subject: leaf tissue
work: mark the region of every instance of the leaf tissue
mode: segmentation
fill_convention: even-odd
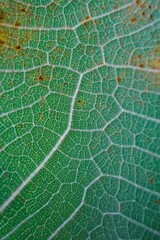
[[[1,140],[0,181],[0,239],[15,240],[154,240],[160,240],[160,59],[160,0],[150,0],[10,0],[0,0],[0,67],[1,115],[0,120]]]

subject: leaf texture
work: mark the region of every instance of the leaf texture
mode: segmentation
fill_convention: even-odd
[[[120,1],[108,0],[8,0],[1,0],[0,5],[0,46],[1,56],[0,60],[1,104],[1,154],[0,197],[1,211],[0,239],[19,240],[28,239],[83,240],[156,240],[160,239],[160,167],[160,1],[150,0],[124,0]]]

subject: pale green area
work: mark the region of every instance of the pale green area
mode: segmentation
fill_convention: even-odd
[[[160,2],[154,0],[138,1],[124,0],[120,1],[106,0],[25,0],[21,1],[1,0],[0,5],[0,48],[1,54],[0,63],[1,119],[0,202],[3,211],[0,216],[0,238],[12,240],[43,240],[47,239],[68,240],[160,240],[160,83]],[[21,191],[16,190],[22,185]],[[39,168],[41,163],[46,163]]]

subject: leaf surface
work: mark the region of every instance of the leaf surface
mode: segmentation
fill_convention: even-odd
[[[160,166],[160,2],[153,0],[138,0],[134,1],[128,0],[117,1],[107,0],[53,0],[27,0],[19,1],[1,0],[0,5],[0,49],[1,53],[0,64],[1,98],[1,141],[0,210],[1,214],[0,239],[24,239],[89,240],[116,240],[121,239],[158,240],[160,236]]]

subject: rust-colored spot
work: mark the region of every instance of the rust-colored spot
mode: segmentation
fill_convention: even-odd
[[[104,63],[102,60],[99,64],[99,65],[103,65]]]
[[[155,205],[159,204],[159,200],[157,198],[154,202]]]
[[[150,5],[148,5],[148,9],[150,9],[151,11],[152,7],[151,5]]]
[[[146,4],[145,2],[141,3],[141,0],[135,0],[136,5],[138,5],[138,7],[143,8],[147,5]]]
[[[152,60],[149,65],[150,65],[151,68],[156,69],[160,69],[160,58],[159,58]]]
[[[43,123],[44,121],[44,117],[42,116],[41,115],[40,119]]]
[[[131,18],[130,20],[132,23],[136,23],[138,20],[138,19],[134,17],[135,18]]]
[[[121,79],[118,75],[116,79],[119,84],[121,81]]]
[[[26,13],[26,9],[22,8],[21,11],[24,13]]]
[[[49,8],[53,11],[55,11],[58,5],[57,3],[51,2],[51,5],[50,3]]]
[[[154,179],[153,178],[149,178],[149,183],[153,184],[154,183]]]
[[[138,54],[137,57],[138,59],[142,58],[142,54]]]
[[[4,39],[3,40],[0,36],[0,46],[4,45],[5,42]]]
[[[116,6],[115,4],[113,8],[115,9],[115,10],[119,8],[119,6],[116,2]]]
[[[142,4],[141,3],[141,1],[139,0],[135,0],[135,3],[138,5]]]
[[[1,27],[0,32],[0,47],[4,45],[6,40],[7,35],[8,35],[6,31],[4,31]]]
[[[154,49],[153,52],[153,53],[158,54],[156,53],[160,52],[160,45],[159,47]]]
[[[19,128],[22,129],[23,129],[23,125],[24,124],[20,123]]]
[[[43,54],[41,52],[40,57],[42,60],[43,58]]]
[[[45,97],[41,97],[40,106],[41,107],[43,107],[45,103]]]
[[[91,17],[90,16],[86,16],[84,22],[83,20],[83,25],[86,27],[88,23],[89,20],[91,20]]]
[[[19,50],[21,49],[21,46],[17,45],[19,46],[16,46],[16,49]]]
[[[146,14],[144,10],[142,13],[142,16],[145,16]]]
[[[82,104],[82,100],[80,98],[78,101],[78,104],[81,108]]]
[[[140,69],[141,68],[144,68],[144,64],[139,64]]]
[[[62,52],[62,49],[58,48],[55,50],[55,51],[59,53]]]
[[[149,19],[152,19],[153,18],[153,14],[150,14],[149,17]]]
[[[15,27],[20,27],[20,23],[21,22],[17,21],[16,20]]]
[[[6,15],[3,10],[0,10],[0,21],[1,23],[4,19]],[[0,7],[1,7],[1,6],[0,5]]]
[[[42,75],[40,75],[38,79],[41,81],[45,80],[45,77]]]
[[[85,20],[90,20],[92,18],[90,16],[86,16]]]

